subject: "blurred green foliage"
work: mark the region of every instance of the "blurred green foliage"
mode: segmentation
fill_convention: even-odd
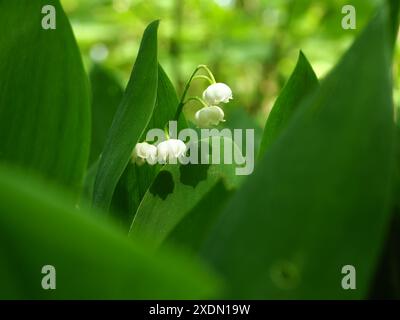
[[[343,1],[228,1],[64,1],[78,38],[92,86],[92,138],[90,167],[85,171],[89,154],[89,89],[78,49],[67,18],[57,0],[0,0],[0,23],[5,30],[10,24],[14,28],[0,37],[0,154],[0,278],[0,298],[180,298],[204,297],[241,298],[338,298],[399,297],[398,202],[393,196],[400,194],[399,125],[395,136],[391,98],[392,84],[389,74],[392,67],[393,31],[397,29],[400,0],[388,0],[390,11],[383,9],[359,35],[376,5],[375,1],[353,1],[358,13],[358,28],[355,32],[341,29]],[[227,107],[227,127],[235,128],[261,127],[275,97],[280,93],[264,130],[268,148],[266,153],[261,149],[254,174],[237,182],[230,166],[168,166],[143,169],[131,162],[131,150],[150,128],[160,128],[179,111],[177,95],[167,75],[158,63],[157,53],[180,92],[190,70],[200,63],[208,63],[220,81],[227,82],[234,89],[235,101]],[[56,295],[42,290],[37,281],[42,263],[51,263],[57,267],[59,286]],[[57,29],[50,32],[39,28],[40,8],[49,1],[57,7]],[[357,291],[343,291],[338,284],[341,279],[340,267],[348,263],[357,267]],[[106,210],[126,227],[134,219],[127,239],[127,228],[117,229],[97,211],[87,208],[93,191],[95,206]],[[80,203],[62,188],[73,186],[78,191],[84,177],[85,191]],[[318,87],[313,68],[321,78],[338,59],[357,34],[357,39]],[[159,17],[164,23],[158,42],[157,21],[149,25],[141,38],[145,24]],[[91,272],[81,281],[77,275],[77,269]],[[306,53],[294,68],[300,48]],[[169,250],[169,245],[183,248],[182,253]],[[125,87],[130,73],[132,78],[123,94],[120,85]],[[182,116],[178,127],[187,127]],[[111,124],[111,117],[118,102],[118,108]],[[398,52],[393,69],[398,70]],[[292,69],[291,79],[281,91]],[[190,121],[192,109],[185,111]],[[255,137],[260,140],[260,128]]]
[[[114,71],[120,79],[122,84],[126,84],[137,52],[142,31],[149,22],[159,18],[162,25],[159,36],[159,58],[180,93],[182,85],[196,65],[203,63],[210,66],[218,80],[230,84],[234,91],[233,107],[242,107],[255,117],[260,127],[264,126],[265,120],[277,95],[289,76],[295,65],[299,50],[303,50],[319,78],[328,72],[366,23],[381,2],[380,0],[354,0],[350,3],[356,7],[357,15],[357,31],[341,29],[342,7],[350,2],[345,0],[153,0],[61,0],[71,21],[88,69],[94,60],[99,60]],[[395,97],[399,102],[399,86],[395,85]],[[396,58],[400,58],[400,51],[398,47]],[[398,62],[394,67],[398,69]]]

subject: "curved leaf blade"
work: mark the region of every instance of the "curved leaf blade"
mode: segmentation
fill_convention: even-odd
[[[145,194],[159,171],[161,166],[152,166],[146,165],[138,167],[135,163],[129,163],[117,185],[111,205],[111,211],[113,216],[120,222],[122,226],[128,229],[132,222],[134,216]],[[150,121],[140,141],[145,141],[147,131],[155,128],[163,130],[165,126],[175,115],[179,102],[175,89],[167,74],[163,69],[161,65],[158,66],[158,77],[157,98],[155,107]],[[178,122],[178,130],[183,129],[187,127],[186,121],[182,113]]]
[[[94,188],[93,199],[94,206],[102,209],[108,211],[115,188],[129,161],[133,148],[143,134],[151,118],[156,100],[157,90],[158,69],[157,54],[157,31],[159,22],[154,20],[146,29],[144,33],[137,58],[127,87],[122,101],[118,108],[110,129],[100,160]]]
[[[260,156],[262,156],[271,144],[283,131],[294,113],[298,108],[306,97],[310,95],[318,86],[318,80],[310,64],[302,52],[300,52],[297,64],[292,74],[276,101],[269,115],[266,123],[260,148]]]

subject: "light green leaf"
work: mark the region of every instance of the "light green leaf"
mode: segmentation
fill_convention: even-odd
[[[192,214],[196,215],[196,208],[205,196],[211,192],[231,194],[229,191],[233,190],[240,184],[240,177],[236,176],[235,165],[231,164],[193,164],[179,165],[171,164],[165,166],[159,173],[152,185],[143,198],[133,222],[129,233],[130,237],[134,238],[138,237],[154,244],[154,247],[158,247],[167,237],[173,233],[175,227],[179,225],[183,219]],[[201,235],[215,219],[219,212],[220,207],[208,202],[209,207],[208,210],[209,215],[205,215],[203,220],[193,227],[198,229],[196,232]],[[196,143],[200,149],[200,144],[206,142],[200,140],[200,143]],[[223,138],[219,138],[221,142],[221,147],[223,144]],[[237,147],[231,140],[232,147]],[[222,198],[219,200],[224,203],[225,199]],[[223,150],[219,154],[224,155]],[[186,218],[190,220],[193,218]]]
[[[143,197],[153,181],[161,167],[160,165],[154,166],[144,165],[139,167],[130,162],[126,168],[116,188],[111,205],[111,210],[114,217],[120,222],[122,226],[128,229],[132,222],[132,220]],[[146,133],[151,129],[157,128],[163,130],[168,121],[173,120],[179,103],[177,95],[174,87],[161,65],[159,65],[158,74],[158,80],[157,99],[153,114],[149,123],[139,142],[145,141]],[[186,121],[182,113],[178,122],[178,131],[187,127]]]
[[[86,214],[82,214],[61,195],[46,185],[20,174],[13,173],[10,169],[0,166],[0,262],[0,299],[190,299],[213,298],[217,293],[216,279],[195,261],[169,250],[159,251],[156,256],[149,253],[147,246],[130,241],[118,229],[109,226],[107,221],[91,218],[94,214],[83,208]],[[43,290],[41,285],[42,279],[45,275],[41,273],[43,265],[53,265],[56,270],[56,290]]]
[[[156,100],[157,92],[158,67],[157,56],[157,31],[159,22],[154,20],[146,29],[144,33],[137,58],[125,93],[122,101],[118,108],[106,141],[99,164],[97,175],[95,182],[93,197],[94,206],[108,211],[115,188],[129,161],[133,149],[135,145],[143,135],[152,115]]]
[[[11,1],[1,0],[0,5],[0,26],[2,33],[0,40],[0,162],[13,164],[43,176],[67,187],[77,194],[82,186],[84,172],[86,168],[89,149],[90,129],[90,113],[88,84],[79,53],[70,25],[58,0],[29,0]],[[56,30],[43,30],[42,25],[42,8],[46,5],[53,5],[56,10]]]
[[[297,64],[292,74],[276,101],[271,111],[266,123],[260,148],[260,156],[262,156],[274,140],[283,132],[292,116],[303,100],[313,92],[318,87],[318,80],[310,64],[302,52],[300,52]]]
[[[230,298],[285,298],[306,299],[361,298],[365,296],[379,256],[390,216],[389,207],[394,150],[393,143],[393,116],[390,50],[390,42],[386,15],[381,13],[361,35],[332,72],[323,82],[317,92],[299,108],[283,133],[265,155],[255,172],[237,193],[224,212],[203,247],[202,254],[226,279],[230,288]],[[341,282],[344,275],[341,271],[344,265],[353,265],[356,269],[356,290],[343,290]]]

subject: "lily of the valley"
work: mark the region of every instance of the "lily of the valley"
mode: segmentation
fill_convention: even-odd
[[[141,142],[143,143],[137,143],[133,151],[132,155],[132,159],[136,164],[140,165],[144,164],[145,161],[151,165],[154,165],[157,161],[157,147],[154,146],[146,142]]]
[[[207,87],[207,88],[203,93],[203,99],[208,105],[213,106],[217,105],[222,102],[225,103],[229,102],[229,100],[233,99],[232,92],[232,91],[229,86],[223,83],[214,83]]]
[[[222,109],[220,107],[216,106],[206,106],[208,107],[204,107],[196,112],[195,117],[197,126],[201,128],[207,128],[209,127],[218,125],[220,122],[224,122],[224,113]]]
[[[176,139],[169,139],[167,140],[162,142],[158,144],[157,149],[158,158],[159,162],[163,163],[172,162],[180,158],[185,155],[187,148],[184,142],[180,140]]]

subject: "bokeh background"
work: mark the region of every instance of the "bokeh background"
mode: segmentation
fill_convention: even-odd
[[[179,92],[192,71],[198,64],[208,64],[219,81],[228,83],[233,89],[235,98],[228,111],[232,127],[238,118],[241,124],[257,128],[262,128],[275,99],[294,67],[300,49],[304,51],[319,78],[323,77],[337,61],[355,37],[363,28],[380,3],[380,0],[285,0],[61,0],[72,24],[89,73],[93,63],[102,64],[110,70],[124,87],[127,83],[145,26],[152,20],[161,19],[159,34],[159,59]],[[345,30],[341,29],[342,7],[347,4],[355,5],[357,12],[357,30]],[[201,94],[205,83],[196,83],[193,90],[195,95]],[[395,83],[395,102],[399,106],[399,81]],[[190,119],[194,112],[195,106],[187,106],[186,115]],[[395,70],[396,78],[400,53],[398,45],[396,56]]]

